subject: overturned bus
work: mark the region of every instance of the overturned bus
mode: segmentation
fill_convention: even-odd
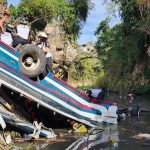
[[[106,101],[100,101],[96,99],[92,99],[88,97],[83,93],[56,77],[50,72],[43,76],[43,72],[45,72],[45,68],[46,64],[45,55],[41,49],[34,45],[29,44],[22,46],[20,50],[18,51],[11,47],[0,41],[0,85],[6,87],[11,90],[36,103],[46,109],[46,111],[50,110],[71,119],[84,124],[92,127],[96,127],[103,123],[117,124],[117,108],[116,104]],[[36,80],[34,79],[40,76],[40,80]]]

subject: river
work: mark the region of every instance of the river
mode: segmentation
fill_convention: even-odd
[[[91,131],[91,135],[87,134],[88,135],[82,136],[68,135],[60,137],[66,139],[66,141],[64,142],[57,143],[53,144],[49,144],[45,143],[35,145],[32,149],[35,150],[135,150],[149,150],[150,148],[150,142],[148,143],[149,145],[145,145],[145,141],[143,140],[138,140],[131,137],[140,133],[149,133],[150,135],[150,112],[141,112],[139,116],[140,117],[129,117],[125,119],[118,122],[118,125],[102,125],[101,128],[105,131],[95,130]],[[123,95],[118,96],[117,94],[110,94],[106,96],[110,101],[117,102],[119,107],[122,108],[131,106],[134,104],[139,104],[140,108],[150,108],[150,97],[139,97],[138,95],[137,99],[136,99],[132,101],[126,100],[125,96]],[[67,131],[65,130],[61,130],[62,133],[67,133]]]

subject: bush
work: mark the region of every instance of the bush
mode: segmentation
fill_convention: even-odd
[[[146,95],[144,94],[149,95],[150,95],[150,85],[146,85],[144,86],[140,86],[133,89],[134,93],[142,95]]]

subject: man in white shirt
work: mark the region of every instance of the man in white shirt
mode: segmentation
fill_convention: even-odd
[[[38,37],[38,41],[37,46],[41,48],[45,54],[46,58],[46,70],[47,72],[52,71],[52,65],[53,61],[52,58],[52,54],[51,54],[47,40],[48,37],[47,36],[45,32],[39,32]]]
[[[25,24],[19,24],[17,27],[17,35],[26,40],[28,40],[28,38],[30,30],[29,26]]]
[[[25,45],[26,44],[30,42],[28,42],[30,31],[30,29],[28,25],[26,24],[28,23],[25,18],[21,18],[23,19],[21,20],[19,25],[17,27],[17,34],[13,36],[13,47],[15,47],[19,44]]]
[[[10,24],[7,24],[6,26],[6,30],[5,28],[6,32],[3,33],[0,38],[1,38],[1,42],[2,41],[8,45],[12,46],[13,41],[11,33],[14,32],[14,26]]]
[[[8,45],[12,46],[13,39],[12,38],[10,33],[8,32],[4,32],[1,36],[1,41],[2,41]]]
[[[87,95],[91,98],[96,98],[100,100],[103,100],[105,96],[105,88],[100,88],[98,89],[91,89],[87,91],[86,92]]]

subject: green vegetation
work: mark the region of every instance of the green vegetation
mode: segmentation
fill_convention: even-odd
[[[102,66],[98,58],[97,57],[96,51],[92,50],[94,51],[88,52],[79,52],[78,55],[74,61],[74,62],[69,71],[69,79],[68,81],[76,86],[81,86],[81,88],[86,88],[86,86],[92,86],[92,85],[97,79],[100,74],[102,74]]]
[[[114,91],[137,91],[141,87],[149,91],[150,77],[150,58],[148,55],[148,49],[150,41],[150,10],[149,1],[145,0],[111,0],[116,5],[118,5],[120,17],[121,17],[122,23],[115,25],[112,29],[110,26],[110,18],[107,18],[100,23],[95,32],[97,39],[95,47],[98,54],[98,58],[93,58],[93,54],[90,53],[84,54],[84,58],[79,55],[75,60],[74,64],[70,70],[69,75],[69,80],[72,81],[81,83],[82,82],[87,84],[91,86],[94,81],[96,81],[95,86],[105,86],[109,89]],[[18,7],[11,6],[10,8],[14,18],[15,19],[22,15],[27,16],[32,23],[32,27],[40,30],[40,29],[44,28],[46,24],[55,21],[59,22],[62,28],[66,34],[66,38],[76,41],[77,38],[81,30],[83,25],[86,21],[89,12],[92,8],[92,4],[90,0],[34,0],[22,0]],[[110,7],[111,9],[114,7]],[[138,89],[136,90],[136,86]]]
[[[40,30],[41,29],[45,27],[47,23],[51,22],[51,21],[55,20],[60,23],[60,24],[62,28],[68,36],[66,37],[72,37],[73,39],[77,39],[83,24],[86,20],[87,16],[89,12],[92,8],[92,4],[90,1],[90,0],[59,0],[21,0],[20,4],[17,7],[11,6],[10,9],[12,13],[12,17],[13,16],[15,20],[16,18],[17,20],[18,16],[26,16],[28,17],[30,22],[32,22],[32,26],[35,28]]]
[[[146,85],[144,86],[139,86],[133,89],[133,91],[137,94],[144,94],[148,95],[150,92],[150,85]]]
[[[99,55],[100,60],[102,61],[104,72],[105,73],[104,78],[100,81],[107,81],[105,83],[108,88],[115,91],[122,90],[126,90],[126,91],[135,89],[140,86],[144,87],[149,88],[148,84],[150,84],[150,71],[149,58],[147,54],[147,50],[150,42],[150,33],[147,29],[147,25],[149,27],[150,23],[149,16],[149,8],[142,4],[134,0],[123,0],[119,1],[117,0],[113,0],[119,5],[120,15],[122,19],[122,23],[117,25],[112,28],[109,27],[109,20],[108,18],[100,23],[95,33],[97,36],[96,48]]]

